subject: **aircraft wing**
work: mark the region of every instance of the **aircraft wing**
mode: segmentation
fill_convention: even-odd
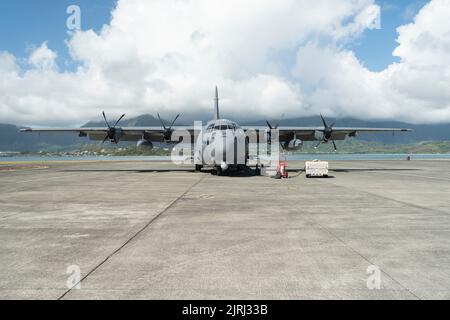
[[[121,133],[120,141],[138,141],[144,138],[147,140],[154,142],[164,142],[164,132],[163,128],[159,127],[118,127]],[[88,136],[90,140],[104,140],[108,132],[108,127],[85,128],[81,127],[79,128],[26,128],[19,130],[22,132],[51,133],[78,133],[79,137],[84,137]],[[177,126],[172,128],[177,131],[188,131],[192,137],[193,131],[192,127],[187,127]]]
[[[121,127],[120,129],[122,134],[120,140],[123,141],[138,141],[143,138],[153,142],[165,142],[164,137],[164,130],[160,127]],[[21,129],[21,132],[56,133],[77,133],[82,137],[88,136],[92,140],[103,140],[107,134],[109,128],[105,127],[98,127],[96,128],[29,128]],[[323,130],[323,127],[279,127],[279,138],[280,142],[290,141],[295,137],[303,141],[316,141],[315,132]],[[410,132],[412,129],[394,128],[351,128],[337,127],[333,129],[333,140],[343,140],[348,136],[355,136],[361,133],[405,132]],[[174,131],[186,131],[193,135],[194,131],[193,127],[187,126],[177,126],[173,127]],[[266,127],[254,127],[248,126],[241,128],[245,131],[254,130],[257,132],[270,130]]]
[[[316,141],[317,139],[315,135],[316,131],[323,131],[325,127],[279,127],[279,138],[280,142],[290,141],[295,137],[303,141]],[[334,127],[333,130],[333,140],[343,140],[349,136],[355,136],[361,133],[370,133],[401,132],[408,132],[412,131],[411,129],[401,128],[366,128]],[[269,127],[253,127],[249,126],[247,127],[243,127],[244,130],[253,130],[258,131],[263,130],[267,131]]]

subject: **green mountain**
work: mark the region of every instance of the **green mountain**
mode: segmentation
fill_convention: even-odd
[[[119,126],[130,127],[153,126],[161,126],[161,124],[160,120],[151,115],[147,114],[143,115],[141,115],[137,117],[128,119],[124,118],[119,124]],[[84,127],[103,127],[105,126],[105,122],[103,121],[91,121],[82,126]],[[111,118],[110,122],[114,122],[116,120]],[[168,121],[164,120],[166,124]],[[111,125],[114,123],[110,123]]]

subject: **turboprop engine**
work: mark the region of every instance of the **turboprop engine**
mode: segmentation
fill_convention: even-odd
[[[108,140],[109,140],[117,145],[122,137],[123,133],[121,128],[117,126],[121,120],[125,117],[124,113],[116,122],[113,126],[111,126],[107,119],[104,110],[102,113],[105,122],[108,128],[106,135],[102,143],[104,143]],[[80,136],[82,136],[81,133]]]
[[[316,140],[321,141],[325,140],[324,139],[324,133],[321,131],[315,131],[314,135]]]
[[[151,141],[143,139],[142,139],[137,142],[137,148],[143,150],[149,150],[153,149],[153,143]]]
[[[287,142],[285,143],[284,148],[285,149],[289,151],[294,151],[301,150],[303,146],[303,141],[298,139],[294,139]]]

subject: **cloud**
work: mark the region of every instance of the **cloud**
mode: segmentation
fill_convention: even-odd
[[[29,57],[28,62],[30,65],[37,69],[48,71],[55,70],[57,69],[56,63],[57,53],[53,51],[48,48],[47,42],[43,42],[41,46],[32,51]]]
[[[426,123],[437,122],[448,122],[450,118],[450,67],[450,25],[447,18],[450,12],[447,0],[436,0],[423,7],[412,23],[398,28],[398,45],[393,54],[401,58],[401,62],[393,64],[381,72],[371,72],[362,65],[351,51],[342,50],[334,46],[321,46],[314,43],[309,43],[299,49],[293,75],[306,88],[310,89],[306,100],[320,110],[339,116],[353,116],[365,119],[400,119],[405,121]]]
[[[17,73],[19,69],[17,64],[16,62],[16,58],[12,55],[6,52],[0,52],[0,74],[4,74]]]
[[[390,66],[382,72],[372,72],[366,69],[352,52],[344,49],[346,44],[356,39],[366,30],[377,26],[380,10],[373,0],[324,0],[312,1],[287,0],[209,1],[191,0],[120,0],[112,13],[111,22],[98,33],[91,30],[75,32],[67,42],[72,58],[80,65],[75,72],[58,71],[56,60],[57,54],[44,43],[30,53],[28,68],[22,69],[9,53],[0,53],[0,122],[46,125],[77,124],[97,117],[104,108],[110,115],[127,112],[128,116],[160,112],[168,117],[178,112],[212,114],[212,95],[215,84],[220,86],[222,115],[241,119],[278,117],[283,113],[290,116],[313,115],[322,111],[330,115],[353,116],[364,118],[400,118],[412,121],[440,121],[450,115],[448,98],[449,66],[445,65],[450,51],[448,47],[448,25],[444,18],[449,16],[449,7],[444,0],[435,0],[421,10],[413,23],[399,28],[398,46],[394,54],[400,57],[401,62]]]
[[[393,54],[401,58],[402,62],[416,65],[417,67],[426,66],[446,66],[450,60],[450,24],[448,19],[450,11],[450,2],[447,0],[435,0],[425,6],[414,19],[414,22],[398,28],[399,35],[398,40],[399,45],[395,50]]]

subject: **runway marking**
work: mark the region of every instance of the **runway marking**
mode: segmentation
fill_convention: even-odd
[[[12,172],[28,170],[40,170],[47,169],[50,167],[41,165],[40,166],[36,165],[36,166],[12,166],[1,167],[0,165],[0,172]]]
[[[195,187],[199,184],[209,175],[204,174],[201,178],[193,184],[184,192],[180,195],[174,200],[165,208],[159,213],[155,216],[145,225],[140,229],[126,241],[118,248],[109,255],[90,271],[79,281],[61,295],[57,300],[62,300],[67,294],[71,292],[73,288],[80,284],[103,265],[108,261],[116,254],[120,251],[135,239],[143,232],[147,229],[159,218],[171,208],[179,201],[189,192]]]

